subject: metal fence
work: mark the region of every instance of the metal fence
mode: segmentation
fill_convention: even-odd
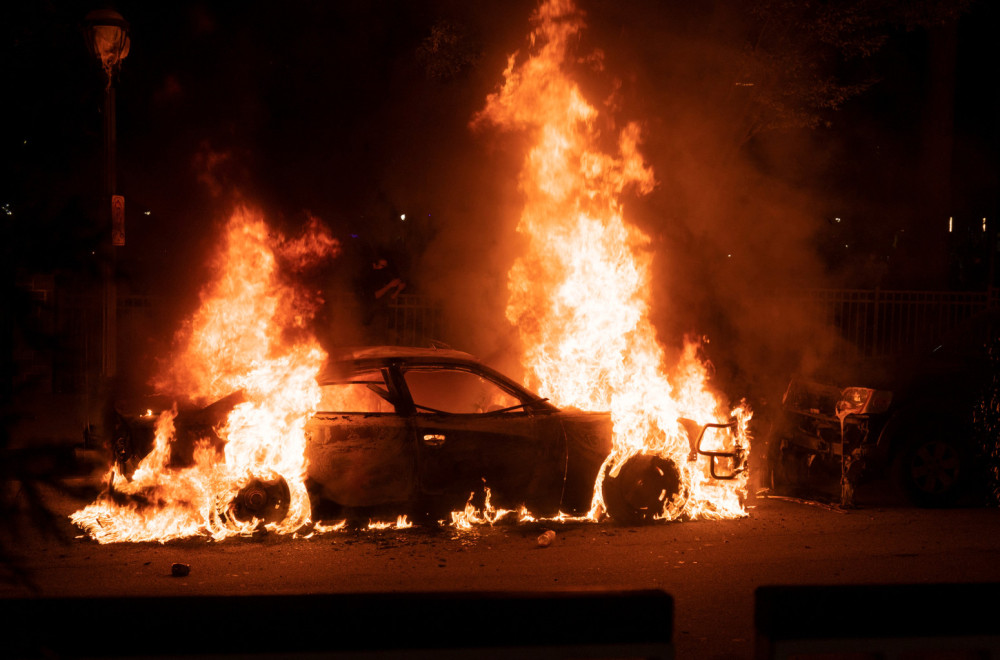
[[[1000,308],[1000,291],[966,292],[835,289],[811,289],[789,292],[783,295],[793,301],[827,326],[835,329],[861,356],[877,356],[892,355],[919,350],[941,339],[973,317],[991,309]]]
[[[30,296],[33,303],[25,309],[19,323],[17,339],[10,348],[11,373],[8,386],[17,388],[29,386],[57,393],[76,393],[89,391],[101,367],[101,311],[99,292],[88,290],[60,290],[50,283],[46,288],[34,287],[29,283],[18,283]],[[392,301],[378,319],[377,340],[381,343],[426,347],[443,338],[442,306],[430,296],[402,294]],[[148,354],[150,333],[162,323],[165,301],[158,296],[120,295],[118,299],[116,345],[120,368],[126,368],[137,360],[157,358]],[[357,324],[361,323],[361,312],[356,295],[343,292],[332,299],[338,321]],[[362,343],[375,341],[374,337],[361,336]],[[361,327],[362,334],[373,329]]]
[[[403,346],[429,346],[432,341],[441,340],[443,331],[442,308],[439,302],[430,296],[414,294],[401,294],[389,302],[384,314],[380,314],[374,321],[368,320],[368,324],[380,324],[385,327],[365,327],[364,313],[356,295],[348,292],[331,295],[330,303],[336,318],[345,319],[362,327],[364,331],[372,333],[374,337],[363,337],[363,341],[372,341]]]
[[[442,317],[441,306],[433,299],[427,296],[408,294],[400,294],[389,307],[390,316],[388,321],[390,336],[395,344],[407,346],[429,346],[430,341],[442,339]]]
[[[1000,290],[965,292],[834,289],[807,289],[781,293],[776,296],[803,310],[824,326],[835,329],[845,342],[840,352],[854,356],[885,356],[921,350],[944,337],[970,319],[989,309],[1000,309]],[[43,324],[54,340],[49,351],[25,351],[13,355],[19,371],[48,378],[56,391],[79,391],[86,388],[86,380],[99,366],[99,310],[94,297],[69,295],[38,303],[50,311]],[[385,319],[385,342],[398,345],[425,346],[445,337],[441,303],[428,296],[402,293],[389,305]],[[124,360],[139,354],[144,337],[161,301],[146,296],[122,296],[119,300],[118,346]],[[348,318],[360,319],[359,306],[354,294],[344,293],[331,302]]]

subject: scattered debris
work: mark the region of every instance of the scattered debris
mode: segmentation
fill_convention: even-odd
[[[268,530],[264,521],[259,519],[250,536],[252,540],[257,541],[265,540],[268,536]]]
[[[538,546],[543,548],[549,546],[555,538],[556,534],[553,530],[546,530],[537,538],[537,542]]]
[[[840,505],[832,504],[828,504],[821,502],[788,496],[776,495],[766,495],[768,499],[784,501],[806,505],[824,509],[835,512],[842,513],[847,513],[847,509]]]

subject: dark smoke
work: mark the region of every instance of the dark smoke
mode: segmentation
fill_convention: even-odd
[[[869,141],[852,139],[851,129],[876,130],[888,145],[914,141],[919,127],[883,125],[863,114],[866,95],[879,90],[882,76],[900,73],[899,56],[876,57],[886,45],[898,42],[913,50],[923,28],[952,25],[963,7],[931,8],[917,19],[902,2],[870,15],[863,3],[847,3],[841,9],[866,24],[862,31],[840,13],[788,8],[780,3],[668,3],[637,0],[628,2],[580,2],[587,26],[578,45],[579,67],[574,73],[591,104],[601,110],[609,145],[626,121],[639,121],[644,129],[643,151],[659,182],[653,195],[625,200],[627,217],[651,235],[655,254],[654,319],[669,354],[676,354],[684,335],[708,336],[706,354],[716,366],[718,385],[735,396],[748,395],[753,400],[779,398],[791,371],[811,371],[829,360],[840,340],[822,320],[786,294],[797,289],[826,286],[887,286],[894,282],[879,276],[886,263],[875,252],[831,252],[830,221],[846,208],[857,227],[865,227],[872,246],[886,238],[875,229],[904,218],[920,237],[927,233],[914,220],[936,206],[939,190],[908,175],[880,193],[861,183],[882,176],[882,171],[855,162],[867,158]],[[457,282],[440,281],[455,309],[474,314],[467,330],[458,334],[474,345],[494,346],[500,354],[516,348],[498,315],[479,317],[473,311],[503,308],[505,274],[500,268],[517,254],[517,239],[509,234],[518,212],[516,189],[503,179],[492,187],[506,203],[497,209],[498,230],[451,225],[439,231],[444,264],[480,263],[492,269],[471,280],[461,265]],[[483,156],[500,177],[513,177],[524,148],[506,136],[483,135]],[[940,281],[941,262],[915,242],[908,281],[925,287]],[[942,172],[933,159],[940,152],[924,150],[918,176]],[[906,155],[885,155],[886,182],[905,165]],[[525,51],[528,20],[519,39],[501,48]],[[483,297],[470,301],[468,290],[473,281]],[[500,83],[501,67],[496,67],[494,87]],[[495,243],[484,252],[484,238]]]
[[[718,366],[721,384],[741,396],[750,387],[773,389],[782,385],[789,372],[823,355],[826,330],[775,294],[788,287],[818,285],[824,281],[823,267],[812,244],[821,210],[826,203],[822,191],[804,188],[776,173],[781,161],[794,161],[801,176],[821,177],[828,163],[807,131],[790,132],[774,146],[755,151],[742,144],[740,128],[746,126],[748,109],[732,101],[733,59],[740,55],[740,26],[733,15],[658,3],[583,3],[587,26],[579,47],[580,67],[575,73],[591,104],[600,110],[610,145],[626,120],[638,120],[644,128],[643,151],[656,174],[658,186],[650,196],[625,200],[627,217],[651,235],[655,252],[654,317],[669,354],[676,354],[685,335],[708,336],[707,356]],[[508,135],[496,136],[483,129],[480,136],[482,155],[491,167],[474,188],[482,194],[492,190],[498,198],[477,214],[477,223],[457,222],[440,231],[427,260],[441,274],[435,284],[452,304],[453,320],[468,325],[459,335],[483,353],[508,356],[519,349],[502,316],[506,298],[506,269],[521,249],[513,230],[521,208],[514,183],[524,147]],[[505,50],[526,50],[527,19],[522,36]],[[501,67],[495,69],[495,86],[500,82]]]

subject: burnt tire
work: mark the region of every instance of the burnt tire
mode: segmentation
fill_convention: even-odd
[[[290,505],[290,490],[284,478],[279,475],[272,478],[254,478],[241,489],[229,504],[228,509],[228,515],[239,522],[249,522],[255,519],[268,523],[279,523],[287,516]]]
[[[912,503],[923,507],[945,507],[953,504],[964,489],[969,471],[966,451],[950,432],[937,425],[932,425],[909,438],[898,455],[895,467],[896,479],[903,492]]]
[[[623,524],[645,524],[653,521],[655,516],[662,514],[667,504],[681,492],[680,471],[672,460],[649,454],[637,454],[627,460],[618,472],[617,476],[611,476],[606,472],[602,488],[605,506],[613,521]]]

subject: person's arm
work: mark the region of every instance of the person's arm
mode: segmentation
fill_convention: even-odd
[[[375,298],[378,299],[382,298],[390,289],[397,288],[391,297],[395,297],[405,285],[399,278],[395,278],[383,287],[375,292]]]

